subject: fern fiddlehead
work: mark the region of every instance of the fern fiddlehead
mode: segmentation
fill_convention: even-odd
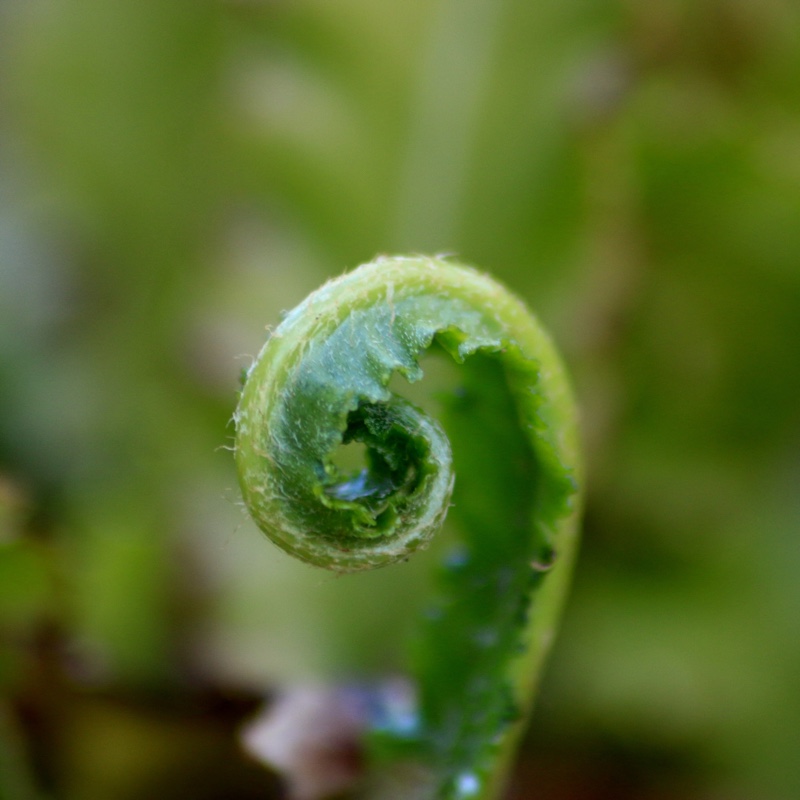
[[[272,334],[248,374],[236,413],[236,461],[245,503],[258,526],[283,549],[313,564],[343,572],[383,566],[403,559],[426,543],[449,511],[458,533],[458,544],[442,568],[438,597],[420,624],[410,665],[419,691],[419,716],[413,730],[385,731],[379,736],[381,753],[411,753],[427,775],[415,798],[495,798],[520,718],[529,705],[535,677],[554,630],[575,550],[581,478],[574,407],[561,363],[547,335],[519,300],[488,276],[439,258],[394,257],[378,259],[324,285],[289,314]],[[461,384],[445,401],[441,424],[387,388],[393,373],[414,381],[423,377],[418,358],[430,349],[446,352],[460,365]],[[368,466],[353,474],[340,469],[333,458],[338,447],[354,440],[364,444]]]

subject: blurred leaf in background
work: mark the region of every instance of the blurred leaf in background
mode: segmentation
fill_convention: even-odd
[[[411,0],[407,3],[150,0],[7,0],[0,8],[0,534],[0,751],[16,754],[14,791],[74,798],[280,796],[275,779],[238,752],[235,731],[264,695],[289,679],[319,680],[400,669],[402,644],[427,563],[341,581],[290,561],[263,540],[241,513],[229,452],[237,374],[264,342],[265,328],[325,279],[385,251],[449,252],[493,272],[528,299],[565,349],[581,400],[590,470],[586,541],[565,626],[510,796],[549,798],[793,798],[800,795],[797,737],[800,726],[800,538],[800,367],[800,9],[788,0],[657,0],[647,3],[540,0]]]

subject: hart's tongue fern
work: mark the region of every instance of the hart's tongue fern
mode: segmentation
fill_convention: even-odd
[[[419,692],[419,718],[417,728],[379,735],[381,758],[411,759],[420,765],[423,785],[415,796],[447,799],[496,797],[519,722],[530,705],[536,676],[553,634],[575,551],[582,480],[573,403],[564,370],[549,338],[523,304],[492,278],[436,257],[382,258],[326,284],[288,315],[270,337],[247,377],[236,414],[236,458],[244,500],[257,524],[281,548],[313,564],[343,572],[380,567],[406,558],[429,541],[449,511],[461,536],[458,546],[444,564],[435,607],[422,619],[410,667]],[[463,381],[447,402],[439,423],[387,387],[394,372],[414,381],[423,376],[417,360],[430,348],[446,351],[460,366]],[[343,443],[360,441],[366,449],[366,468],[349,474],[335,465],[333,455]]]

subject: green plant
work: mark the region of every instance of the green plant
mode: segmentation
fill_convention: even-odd
[[[244,499],[257,524],[283,549],[311,563],[345,573],[399,562],[426,544],[447,513],[456,476],[451,513],[459,539],[442,568],[438,595],[422,621],[410,661],[420,697],[417,724],[396,729],[390,724],[372,732],[373,762],[412,761],[420,767],[413,797],[495,798],[541,663],[552,637],[575,551],[581,477],[573,402],[561,363],[549,339],[520,301],[489,277],[439,258],[384,257],[326,284],[290,313],[273,333],[247,376],[236,415],[236,458]],[[388,390],[394,372],[414,382],[423,376],[417,359],[427,351],[449,354],[460,366],[460,385],[443,399],[443,429],[418,408]],[[354,440],[365,446],[366,468],[353,471],[337,466],[336,450]]]

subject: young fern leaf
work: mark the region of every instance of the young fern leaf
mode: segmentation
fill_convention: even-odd
[[[381,762],[410,758],[417,766],[417,786],[403,796],[444,800],[496,798],[523,714],[529,708],[537,673],[553,635],[577,543],[581,477],[574,406],[564,370],[549,338],[522,303],[488,276],[436,257],[382,257],[326,284],[290,313],[269,339],[247,377],[236,414],[236,459],[244,500],[258,526],[284,550],[312,564],[343,572],[374,568],[400,561],[426,544],[449,511],[459,535],[458,547],[443,564],[436,603],[420,622],[410,666],[420,696],[416,725],[376,732],[371,743]],[[430,348],[447,352],[460,366],[461,385],[446,399],[442,425],[387,388],[394,372],[414,382],[423,376],[417,360]],[[333,462],[338,447],[355,440],[366,448],[367,469],[346,475]]]

